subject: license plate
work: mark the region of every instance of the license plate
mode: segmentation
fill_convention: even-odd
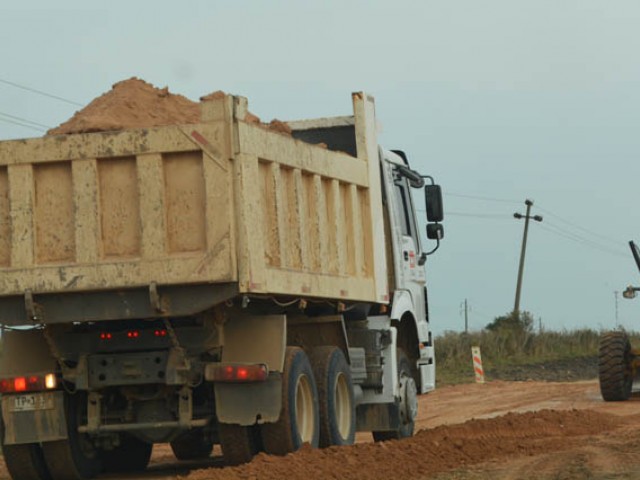
[[[15,412],[54,409],[54,397],[43,393],[34,393],[36,394],[19,395],[13,397],[13,402],[9,404],[10,411]]]

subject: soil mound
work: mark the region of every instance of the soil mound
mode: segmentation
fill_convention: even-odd
[[[101,132],[179,124],[191,124],[200,122],[200,104],[181,95],[170,93],[167,87],[161,89],[135,77],[113,84],[111,90],[98,97],[81,110],[76,112],[71,119],[48,131],[48,135]],[[291,135],[291,128],[284,122],[274,119],[269,124],[261,123],[260,118],[248,111],[244,121],[286,135]],[[222,98],[226,94],[218,90],[202,97],[201,101]]]
[[[179,124],[198,123],[200,115],[199,104],[188,99],[184,96],[170,93],[167,87],[160,89],[140,79],[134,77],[113,85],[111,90],[95,99],[83,109],[75,113],[73,117],[59,126],[48,131],[49,135],[111,131],[133,128],[144,128],[172,124]]]
[[[425,478],[426,474],[432,474],[483,462],[490,459],[505,458],[516,455],[529,455],[568,448],[573,437],[595,434],[616,428],[623,421],[612,415],[586,410],[560,411],[545,410],[520,414],[510,414],[492,419],[472,420],[460,425],[446,426],[421,431],[415,436],[406,440],[319,449],[304,448],[297,452],[283,457],[277,457],[260,454],[251,463],[237,467],[194,471],[184,478],[191,480],[274,479],[305,480],[312,478],[360,479]]]

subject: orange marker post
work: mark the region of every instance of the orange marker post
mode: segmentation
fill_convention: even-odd
[[[473,363],[476,381],[476,383],[485,383],[484,375],[484,371],[482,365],[480,347],[474,346],[472,350]]]

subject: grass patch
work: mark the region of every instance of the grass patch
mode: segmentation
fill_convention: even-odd
[[[471,346],[479,346],[481,350],[483,365],[486,372],[507,370],[515,366],[538,366],[576,359],[580,360],[597,358],[601,332],[589,329],[566,331],[546,331],[535,333],[522,329],[499,329],[494,331],[488,330],[466,333],[447,332],[435,338],[437,381],[439,385],[471,382],[475,379],[472,365]],[[629,333],[633,347],[640,347],[640,333]]]

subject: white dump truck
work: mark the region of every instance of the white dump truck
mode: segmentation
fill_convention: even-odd
[[[3,327],[0,384],[2,412],[2,445],[7,466],[14,480],[89,479],[104,471],[144,470],[154,443],[169,443],[178,459],[206,458],[218,443],[228,464],[248,462],[258,451],[284,455],[307,443],[315,447],[353,443],[356,431],[371,431],[376,441],[412,436],[418,395],[435,389],[435,368],[424,265],[443,237],[442,193],[431,177],[412,171],[404,152],[383,150],[377,143],[374,100],[364,93],[354,93],[352,116],[290,122],[291,134],[277,133],[247,120],[247,100],[242,97],[225,95],[201,101],[201,123],[0,142],[0,321]],[[428,245],[419,239],[419,218],[426,213]]]

